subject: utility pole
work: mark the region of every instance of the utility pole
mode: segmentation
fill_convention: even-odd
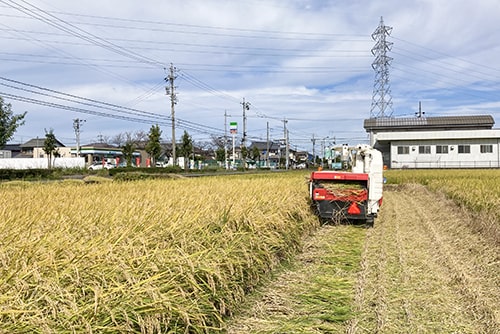
[[[331,138],[328,137],[330,136],[327,136],[323,138],[321,144],[322,156],[321,163],[321,167],[324,167],[325,154],[326,144],[326,140]]]
[[[313,168],[315,165],[315,147],[316,139],[314,133],[313,133],[311,141],[312,141],[313,147],[313,153],[312,151],[313,157]]]
[[[250,105],[252,105],[248,102],[245,102],[245,98],[243,98],[243,102],[241,102],[243,110],[243,124],[242,143],[242,147],[246,147],[246,122],[247,118],[246,115],[246,111],[250,109]]]
[[[226,110],[225,109],[224,118],[224,142],[225,160],[225,168],[226,170],[229,169],[228,157],[227,142],[227,118],[228,116],[231,117],[231,115],[228,115]]]
[[[290,169],[289,168],[289,163],[290,165],[289,158],[289,154],[290,156],[289,149],[289,131],[287,128],[286,133],[286,170]]]
[[[270,148],[269,135],[269,122],[267,122],[267,134],[266,151],[266,167],[268,168],[270,167],[269,162],[269,152]]]
[[[175,128],[175,105],[177,102],[177,97],[175,91],[176,87],[174,85],[174,81],[177,77],[175,73],[177,69],[171,63],[169,74],[165,79],[169,85],[166,89],[166,94],[170,96],[171,104],[171,111],[172,133],[172,150],[173,166],[177,165],[176,158],[176,151]]]
[[[241,102],[243,110],[243,129],[241,147],[241,152],[243,153],[243,150],[246,149],[246,122],[247,118],[246,115],[246,111],[250,109],[250,104],[249,102],[245,102],[245,98],[243,98],[243,102]],[[245,156],[244,158],[242,153],[242,161],[243,167],[245,170],[246,166],[246,158]]]
[[[77,143],[76,152],[76,156],[79,157],[80,157],[80,139],[81,125],[87,120],[82,120],[77,118],[73,120],[73,126],[75,131],[76,139],[76,145]]]
[[[285,118],[283,119],[284,127],[284,134],[285,152],[285,169],[288,170],[289,166],[289,154],[288,139],[288,135],[287,124],[288,120]]]

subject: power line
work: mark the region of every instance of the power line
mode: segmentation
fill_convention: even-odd
[[[309,38],[309,40],[316,41],[327,40],[330,41],[337,37],[338,41],[357,42],[355,41],[367,42],[366,35],[360,34],[321,33],[314,32],[294,31],[264,30],[218,26],[200,25],[175,23],[171,22],[121,18],[105,16],[89,15],[75,13],[71,13],[59,11],[47,11],[47,13],[51,13],[64,15],[72,17],[78,17],[95,18],[103,20],[124,22],[129,23],[151,24],[161,26],[173,26],[183,28],[185,29],[181,32],[186,32],[185,28],[191,28],[200,29],[203,31],[210,30],[231,31],[229,32],[251,33],[260,34],[266,37],[270,34],[293,36],[288,38],[289,39],[297,40],[297,36],[312,37],[316,36],[318,38]],[[129,24],[125,25],[105,25],[94,22],[90,23],[84,22],[76,22],[79,24],[129,29],[138,29],[137,27],[133,27]],[[229,35],[231,37],[247,37],[248,35],[239,34],[241,35]],[[160,30],[142,27],[139,29],[154,31]],[[212,31],[204,34],[218,35],[216,32]],[[161,30],[159,31],[173,32],[177,32],[172,30]],[[260,38],[263,36],[258,36],[254,38]],[[228,35],[222,34],[222,36],[228,36]]]
[[[107,40],[120,42],[144,44],[152,44],[156,46],[161,45],[169,45],[202,48],[212,48],[230,50],[241,50],[245,53],[234,53],[237,54],[249,54],[250,51],[257,55],[266,55],[262,52],[283,52],[283,54],[277,54],[281,56],[285,54],[304,57],[306,56],[310,56],[310,54],[295,54],[298,52],[303,53],[305,48],[285,48],[269,47],[247,46],[231,45],[209,44],[178,42],[164,40],[154,41],[156,40],[113,38],[107,38]],[[328,54],[324,56],[339,57],[348,55],[350,57],[370,57],[369,51],[363,47],[358,50],[348,49],[328,50]],[[68,35],[59,33],[39,31],[29,30],[22,30],[16,29],[17,32],[21,32],[27,34],[33,34],[51,36],[65,37]],[[0,29],[0,31],[12,32],[15,29]],[[136,49],[151,50],[150,48],[139,47],[135,47]],[[165,49],[155,48],[154,50],[167,50]],[[179,51],[180,50],[169,48],[169,50]],[[336,54],[340,53],[343,55],[336,56]],[[256,51],[260,51],[260,53],[255,53]]]
[[[1,80],[17,84],[17,86],[10,84],[0,83],[2,86],[47,97],[53,98],[82,105],[86,107],[92,107],[117,112],[122,115],[113,114],[108,112],[98,111],[86,108],[79,108],[52,102],[35,99],[6,92],[1,92],[0,95],[18,101],[47,106],[53,108],[72,111],[99,116],[149,124],[154,123],[170,126],[172,123],[170,117],[132,108],[125,107],[109,103],[87,98],[65,93],[34,85],[24,83],[11,79],[0,77]],[[212,134],[218,134],[223,133],[223,130],[194,122],[181,119],[176,119],[176,124],[180,127],[187,130],[192,130],[199,133]],[[21,86],[33,88],[29,89]]]
[[[500,72],[500,68],[495,68],[488,65],[479,63],[473,62],[464,58],[455,56],[436,50],[405,40],[394,36],[389,36],[393,39],[412,45],[422,49],[426,51],[420,56],[430,59],[432,59],[428,54],[429,51],[436,54],[443,56],[449,59],[456,59],[461,61],[465,63],[468,63],[475,66],[481,67],[490,71],[492,70],[498,72]],[[447,63],[451,66],[455,66],[455,64],[449,63]]]
[[[16,9],[29,16],[39,20],[57,29],[95,45],[99,46],[110,51],[140,62],[152,65],[163,67],[163,63],[157,61],[123,48],[115,44],[95,35],[80,28],[71,23],[61,19],[38,7],[23,0],[20,0],[28,6],[30,6],[36,10],[24,6],[12,0],[0,0],[3,3],[12,8]]]

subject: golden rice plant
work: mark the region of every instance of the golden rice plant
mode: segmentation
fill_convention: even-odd
[[[442,191],[455,200],[460,204],[464,205],[470,209],[478,212],[483,211],[500,218],[500,169],[491,169],[487,170],[402,170],[388,171],[385,173],[391,182],[396,183],[415,182],[427,185],[430,189]]]
[[[253,290],[280,262],[291,257],[300,247],[300,239],[318,226],[317,219],[309,211],[304,174],[268,174],[254,176],[237,176],[96,183],[56,183],[0,184],[0,328],[0,332],[11,333],[112,332],[149,333],[208,333],[222,330],[225,318],[235,310],[248,292]]]
[[[490,238],[495,242],[500,242],[500,169],[471,169],[469,170],[393,170],[385,172],[389,182],[394,183],[407,183],[411,182],[424,184],[431,190],[441,192],[453,200],[459,205],[464,207],[478,215],[475,222],[476,229]]]

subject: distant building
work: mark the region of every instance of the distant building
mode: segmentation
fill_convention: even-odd
[[[383,152],[384,164],[391,168],[500,168],[500,129],[493,129],[494,121],[493,117],[489,115],[472,116],[421,117],[409,118],[373,118],[364,120],[364,128],[369,133],[371,145]]]
[[[260,167],[266,167],[277,168],[279,165],[281,152],[280,148],[280,144],[277,142],[269,141],[269,143],[266,141],[252,141],[251,145],[248,148],[249,152],[252,152],[255,146],[259,150],[260,154],[260,159],[257,160],[260,165]],[[269,146],[269,151],[267,150]]]
[[[45,157],[44,147],[45,137],[40,137],[42,138],[36,137],[38,138],[33,138],[23,144],[19,145],[21,152],[14,157],[18,158],[41,158]],[[63,157],[71,157],[70,148],[65,147],[63,143],[56,139],[55,145],[58,153],[57,152],[58,156]]]
[[[122,149],[121,148],[104,143],[91,143],[80,147],[80,156],[85,158],[86,163],[89,164],[93,163],[95,161],[102,161],[104,160],[111,163],[119,163],[124,161]],[[136,150],[133,154],[133,163],[140,166],[141,160],[141,153]],[[71,149],[71,155],[76,157],[77,153],[76,147]]]
[[[46,154],[44,150],[45,138],[34,138],[22,144],[8,144],[4,146],[3,150],[0,150],[0,169],[23,169],[48,168],[49,162]],[[51,161],[52,167],[61,168],[84,168],[84,163],[82,159],[72,159],[70,147],[66,147],[61,142],[56,139],[55,145],[56,151],[52,157]]]
[[[252,141],[252,142],[248,149],[251,153],[255,147],[259,150],[260,154],[260,158],[258,162],[260,163],[260,167],[266,167],[267,158],[269,162],[269,167],[274,168],[279,167],[281,158],[282,164],[286,156],[285,145],[278,142],[270,141],[268,145],[267,141]],[[304,164],[308,163],[310,157],[307,151],[297,151],[290,147],[288,151],[289,157],[290,168],[294,168],[299,164]],[[269,152],[267,152],[268,148],[269,144]]]
[[[3,156],[0,158],[16,158],[20,153],[21,155],[21,149],[20,145],[22,144],[6,144],[2,149],[4,152]]]

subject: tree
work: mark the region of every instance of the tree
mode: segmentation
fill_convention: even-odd
[[[161,134],[162,133],[158,125],[156,124],[151,127],[148,137],[148,141],[145,148],[146,152],[150,155],[151,159],[151,162],[152,166],[155,166],[157,161],[161,154],[161,146],[160,142]]]
[[[226,140],[224,136],[219,136],[211,135],[211,145],[217,149],[218,148],[224,148],[224,147],[226,144]]]
[[[184,157],[184,169],[187,170],[189,158],[193,152],[193,143],[192,139],[187,132],[185,130],[181,139],[181,145],[179,148],[179,154]]]
[[[24,125],[24,118],[26,115],[26,111],[22,114],[14,115],[11,109],[11,104],[5,104],[3,99],[0,96],[0,148],[3,148],[6,143],[11,139],[19,126]]]
[[[133,140],[136,146],[136,148],[143,149],[145,149],[146,146],[150,135],[143,130],[139,130],[133,133]]]
[[[127,164],[127,167],[130,167],[132,165],[132,161],[134,150],[135,152],[135,147],[134,143],[130,140],[126,140],[128,141],[122,146],[122,152],[125,160]]]
[[[110,139],[107,137],[100,136],[107,139],[106,143],[110,142],[112,144],[118,147],[122,147],[124,145],[128,142],[133,142],[136,148],[145,148],[145,144],[148,139],[148,134],[142,130],[134,132],[126,131],[128,132],[119,133],[114,136]]]
[[[52,167],[52,160],[53,156],[56,156],[58,152],[57,147],[57,140],[53,132],[53,129],[48,130],[50,131],[45,130],[46,133],[43,150],[47,156],[48,160],[48,168],[51,169]]]
[[[215,150],[216,160],[222,163],[225,162],[226,157],[225,154],[225,149],[223,148],[219,148]]]
[[[97,137],[97,142],[103,144],[109,145],[110,139],[110,137],[105,135],[99,134]]]
[[[125,135],[122,133],[120,133],[116,135],[111,139],[111,143],[117,146],[118,147],[122,147],[126,142]]]
[[[241,149],[242,166],[244,170],[246,167],[246,159],[249,155],[249,150],[246,146],[242,146]]]
[[[260,151],[257,146],[254,146],[252,150],[252,160],[253,160],[257,162],[258,160],[260,163],[260,155],[261,157]]]

